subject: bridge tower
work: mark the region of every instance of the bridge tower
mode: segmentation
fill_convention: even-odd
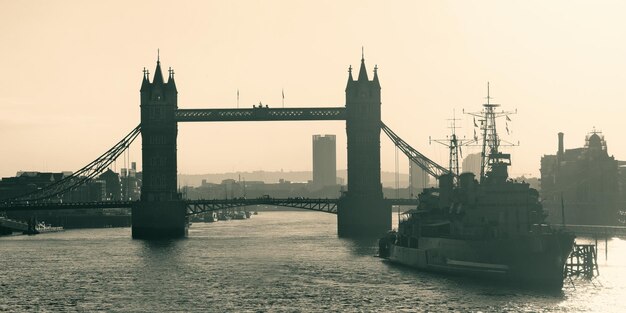
[[[132,209],[132,237],[142,239],[174,238],[187,236],[187,223],[185,213],[185,206],[177,192],[177,123],[175,119],[175,113],[177,109],[177,91],[174,79],[174,73],[170,68],[167,82],[164,81],[159,58],[157,63],[152,83],[149,79],[149,72],[145,70],[140,91],[141,99],[142,171],[142,186],[140,203]]]
[[[362,58],[358,77],[355,81],[352,75],[352,68],[349,69],[349,76],[346,89],[346,125],[347,141],[348,189],[338,203],[338,235],[344,237],[367,236],[377,236],[391,229],[391,205],[384,201],[381,182],[380,150],[381,112],[381,91],[376,68],[374,70],[374,76],[372,82],[368,78],[364,58]]]

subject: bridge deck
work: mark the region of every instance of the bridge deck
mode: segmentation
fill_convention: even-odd
[[[336,214],[339,199],[329,198],[310,199],[308,198],[278,198],[262,197],[249,199],[242,198],[236,199],[191,200],[184,200],[187,207],[187,215],[245,206],[260,205],[280,206],[319,211]],[[81,210],[96,209],[119,208],[131,208],[139,203],[138,201],[104,201],[100,202],[83,202],[61,203],[10,203],[0,204],[0,211],[33,211],[56,210]],[[417,205],[417,199],[385,199],[392,205],[405,205],[410,206]]]
[[[346,109],[342,107],[314,108],[279,108],[253,107],[255,108],[235,109],[178,109],[175,114],[175,117],[178,122],[206,122],[229,121],[307,121],[320,120],[346,120]]]
[[[319,199],[289,198],[285,199],[279,198],[271,198],[261,197],[263,198],[246,199],[242,198],[238,199],[210,200],[187,200],[187,215],[192,215],[207,212],[239,207],[258,205],[264,205],[279,206],[297,208],[318,211],[336,214],[338,199]]]
[[[29,227],[27,223],[22,222],[9,219],[8,218],[0,217],[0,228],[4,228],[12,230],[21,231],[28,231]]]

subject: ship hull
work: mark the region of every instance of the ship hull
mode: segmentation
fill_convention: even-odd
[[[555,234],[543,236],[530,236],[512,239],[474,240],[464,240],[444,238],[420,238],[414,242],[412,247],[402,246],[390,242],[385,253],[381,255],[390,261],[415,268],[421,270],[478,277],[488,279],[504,281],[526,286],[531,286],[551,290],[561,290],[563,283],[565,262],[573,244],[573,236],[565,234]]]

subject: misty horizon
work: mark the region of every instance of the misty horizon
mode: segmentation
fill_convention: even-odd
[[[595,128],[604,133],[610,155],[626,160],[626,147],[619,145],[623,124],[618,117],[626,114],[626,95],[621,91],[626,71],[626,46],[621,43],[626,26],[619,12],[626,11],[625,3],[608,2],[593,6],[569,1],[505,3],[485,0],[486,10],[465,2],[403,3],[390,5],[356,2],[332,3],[333,10],[317,4],[282,3],[274,6],[257,3],[191,3],[186,7],[164,2],[144,6],[140,3],[124,4],[124,10],[99,3],[69,2],[28,6],[13,2],[4,6],[0,39],[6,48],[2,53],[4,94],[0,95],[0,120],[3,162],[0,176],[9,176],[20,170],[46,171],[77,170],[101,154],[139,123],[139,89],[144,66],[153,75],[158,48],[163,68],[174,68],[179,92],[179,108],[250,108],[260,102],[271,107],[344,107],[348,66],[357,69],[363,46],[367,73],[371,76],[376,65],[382,88],[382,120],[412,146],[441,165],[448,164],[448,152],[444,146],[429,143],[429,138],[446,138],[453,113],[459,118],[457,135],[473,138],[473,120],[462,112],[478,112],[485,101],[487,81],[491,83],[491,98],[505,110],[517,111],[511,122],[497,121],[500,136],[521,146],[502,148],[512,155],[511,176],[539,176],[540,157],[557,151],[557,132],[565,133],[565,148],[582,147],[586,135]],[[179,125],[179,173],[246,171],[257,169],[303,169],[311,164],[310,135],[334,133],[337,137],[337,168],[346,168],[345,122],[184,123]],[[395,171],[393,142],[381,137],[381,170]],[[131,146],[130,159],[140,156],[140,139]],[[408,170],[408,161],[400,157],[400,171]],[[463,148],[466,154],[479,151]]]

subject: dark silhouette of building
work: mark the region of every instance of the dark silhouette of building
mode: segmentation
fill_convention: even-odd
[[[315,188],[320,188],[337,185],[336,156],[336,135],[313,135],[312,139],[313,151],[313,179],[312,183]]]
[[[0,180],[0,200],[22,196],[43,188],[69,176],[72,172],[61,172],[57,173],[30,171],[18,172],[15,177],[5,177]],[[102,201],[106,199],[106,188],[107,184],[104,180],[98,179],[88,182],[78,187],[63,194],[46,200],[49,202],[57,202]]]
[[[108,169],[98,177],[98,180],[105,181],[105,186],[106,194],[103,200],[112,201],[119,201],[122,197],[122,191],[121,186],[120,175],[114,172],[110,169]]]
[[[47,172],[25,171],[23,172],[18,172],[15,177],[4,177],[0,182],[0,199],[7,199],[19,196],[33,192],[44,187],[60,180],[71,174],[72,173],[53,173]]]
[[[140,91],[141,105],[142,167],[143,165],[142,176],[141,199],[140,205],[134,206],[132,214],[132,238],[167,238],[182,237],[187,235],[187,223],[185,215],[185,207],[177,191],[177,136],[178,132],[175,114],[177,108],[177,90],[174,78],[174,72],[170,69],[167,82],[165,82],[162,73],[159,59],[158,59],[152,83],[149,79],[149,72],[144,72]]]
[[[362,57],[358,78],[354,81],[350,67],[346,91],[346,123],[347,145],[347,161],[348,169],[347,182],[348,190],[338,204],[338,236],[344,236],[377,235],[391,229],[391,206],[384,202],[381,181],[380,158],[381,106],[381,88],[377,73],[377,67],[375,67],[373,80],[369,80],[363,57]]]
[[[278,198],[302,197],[309,198],[316,198],[323,197],[309,191],[307,182],[293,182],[282,179],[275,183],[266,183],[262,181],[245,181],[230,179],[224,179],[220,184],[204,182],[199,187],[183,186],[183,192],[185,199],[216,199],[249,198],[257,198],[266,195]],[[337,189],[332,196],[337,197],[339,193]]]
[[[564,149],[564,133],[558,133],[558,149],[556,155],[544,155],[541,160],[541,195],[544,200],[544,206],[549,212],[551,222],[561,222],[563,218],[561,207],[561,198],[563,199],[564,215],[565,222],[569,224],[593,224],[612,225],[617,224],[619,196],[620,192],[618,181],[618,162],[613,156],[609,156],[605,139],[601,133],[594,130],[586,136],[584,148]]]
[[[182,186],[184,199],[221,199],[244,198],[255,198],[267,195],[278,198],[302,197],[305,198],[336,198],[340,196],[341,186],[339,184],[322,188],[313,188],[311,182],[295,182],[283,179],[280,179],[276,182],[225,179],[218,183],[211,183],[204,180],[199,187]]]
[[[62,198],[64,202],[95,202],[107,200],[107,182],[103,180],[92,180],[85,184],[76,187],[76,189],[70,191],[64,194]]]

